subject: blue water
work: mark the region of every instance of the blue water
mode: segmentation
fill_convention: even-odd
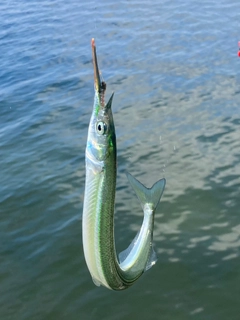
[[[210,319],[239,319],[240,277],[240,92],[239,60],[238,55],[240,1],[158,1],[103,1],[11,1],[3,0],[0,4],[0,173],[0,225],[1,235],[0,258],[0,320],[45,319],[125,319],[161,319],[165,320]],[[96,40],[100,68],[107,85],[107,96],[115,91],[113,107],[118,146],[118,173],[116,203],[116,243],[118,252],[127,247],[141,223],[142,216],[141,207],[126,179],[125,172],[129,171],[148,187],[161,177],[166,177],[167,186],[157,211],[154,237],[159,262],[131,288],[122,292],[113,292],[93,284],[85,263],[82,246],[81,218],[85,176],[84,152],[93,99],[93,74],[90,43],[93,36]]]

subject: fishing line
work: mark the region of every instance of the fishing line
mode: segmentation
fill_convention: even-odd
[[[160,168],[162,172],[166,173],[169,166],[170,164],[171,166],[171,161],[176,155],[179,150],[178,146],[175,144],[173,144],[171,148],[168,148],[167,153],[168,155],[167,160],[164,161],[164,163],[161,168]],[[160,145],[162,141],[162,138],[160,135]],[[164,148],[163,144],[162,147]]]

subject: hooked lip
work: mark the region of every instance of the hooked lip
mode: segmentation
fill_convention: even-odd
[[[97,58],[96,47],[94,38],[93,37],[91,42],[92,48],[92,54],[93,62],[94,72],[94,76],[95,90],[99,92],[100,94],[104,94],[104,93],[106,89],[106,83],[103,81],[101,81],[100,74],[98,66]]]

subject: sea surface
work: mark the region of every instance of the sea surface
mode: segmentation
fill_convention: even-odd
[[[240,4],[238,0],[179,1],[154,0],[144,1],[40,0],[27,1],[1,0],[0,5],[0,281],[0,320],[7,320],[100,320],[176,320],[239,320],[240,308],[240,60],[237,55],[240,36],[239,12]],[[141,207],[126,178],[127,170],[148,187],[164,176],[167,182],[161,202],[157,209],[154,233],[154,243],[158,256],[158,263],[142,276],[136,284],[126,291],[115,292],[93,284],[83,256],[81,220],[84,195],[85,171],[84,153],[94,94],[91,43],[93,36],[96,42],[100,69],[107,84],[107,98],[114,91],[113,109],[118,147],[118,167],[115,222],[116,244],[118,252],[126,248],[140,227],[143,215]]]

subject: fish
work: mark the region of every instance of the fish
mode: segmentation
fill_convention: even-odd
[[[166,180],[163,178],[156,182],[151,188],[147,188],[129,173],[127,173],[127,177],[130,184],[134,190],[141,204],[144,214],[142,225],[139,231],[127,249],[117,255],[115,244],[114,227],[114,214],[116,185],[117,163],[117,154],[116,137],[112,110],[113,92],[106,104],[105,99],[106,84],[102,79],[98,66],[95,40],[93,38],[91,42],[94,73],[94,85],[95,91],[93,109],[89,125],[85,155],[85,165],[86,169],[84,198],[82,220],[82,237],[85,260],[93,281],[97,287],[101,285],[109,289],[118,291],[126,289],[132,286],[146,270],[150,269],[156,262],[157,258],[153,246],[153,232],[155,211],[165,188]]]

